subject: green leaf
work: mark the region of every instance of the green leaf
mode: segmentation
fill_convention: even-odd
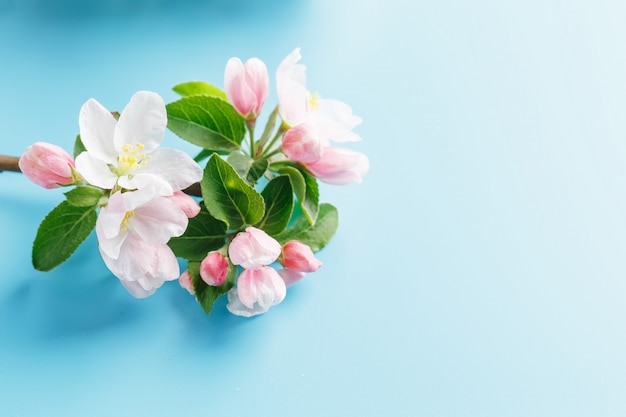
[[[248,171],[246,178],[248,181],[254,184],[264,175],[269,165],[269,161],[266,159],[258,159],[253,162]]]
[[[75,141],[73,149],[73,155],[74,159],[81,153],[85,151],[86,151],[86,149],[81,139],[80,133],[76,138]]]
[[[265,215],[257,227],[263,230],[270,235],[274,236],[284,231],[288,224],[292,214],[294,205],[294,194],[290,178],[284,174],[273,179],[269,182],[261,193],[265,202]]]
[[[268,159],[263,159],[255,160],[249,156],[238,152],[233,152],[228,156],[227,161],[235,170],[236,172],[250,184],[255,184],[265,173],[269,165]]]
[[[227,237],[225,223],[216,219],[208,212],[204,203],[200,203],[201,210],[198,215],[189,219],[188,227],[182,236],[171,238],[168,244],[177,257],[185,258],[190,261],[200,261],[205,258],[208,252],[221,248],[224,244]]]
[[[321,204],[317,220],[314,225],[309,224],[308,220],[302,216],[298,217],[288,229],[274,237],[282,244],[286,243],[290,240],[298,240],[309,245],[314,252],[321,250],[331,239],[337,230],[338,224],[338,213],[335,207],[327,203]]]
[[[251,186],[244,181],[237,173],[233,167],[215,153],[208,160],[201,183],[203,199],[209,212],[216,218],[226,223],[228,229],[238,229],[245,225],[253,225],[260,221],[263,216],[265,209],[263,197]]]
[[[237,271],[237,267],[235,266],[229,261],[229,269],[225,282],[220,286],[208,286],[202,279],[199,272],[200,266],[200,262],[188,262],[188,268],[193,285],[197,300],[207,315],[210,314],[213,305],[216,299],[230,290],[234,285]]]
[[[166,106],[168,117],[168,128],[180,137],[203,148],[218,151],[231,151],[239,149],[241,143],[246,133],[244,120],[228,102],[216,97],[205,95],[195,95],[182,98]]]
[[[319,211],[319,188],[316,178],[311,175],[303,169],[297,168],[293,166],[283,166],[278,169],[278,172],[289,176],[292,182],[295,194],[299,202],[301,208],[309,223],[314,225]]]
[[[100,200],[103,196],[102,190],[94,187],[88,186],[79,186],[65,193],[64,193],[68,202],[74,206],[81,207],[93,207],[97,205]]]
[[[194,159],[194,161],[198,163],[207,158],[211,156],[214,152],[214,151],[206,149],[202,149],[193,159]]]
[[[32,259],[35,269],[43,271],[49,271],[67,260],[76,249],[87,237],[95,226],[97,217],[95,207],[78,207],[71,204],[67,201],[63,201],[46,216],[40,225],[33,246]]]
[[[173,91],[184,97],[186,96],[199,95],[203,94],[220,98],[220,99],[227,100],[226,93],[219,88],[213,85],[207,83],[203,81],[192,81],[188,82],[182,83],[173,87]]]
[[[250,156],[243,154],[239,152],[232,152],[227,156],[227,161],[235,170],[242,178],[246,178],[249,170],[254,161]]]

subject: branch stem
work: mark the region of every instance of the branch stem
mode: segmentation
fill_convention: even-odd
[[[4,155],[0,155],[0,172],[5,171],[17,172],[21,172],[21,171],[18,164],[19,160],[19,157],[8,156]]]

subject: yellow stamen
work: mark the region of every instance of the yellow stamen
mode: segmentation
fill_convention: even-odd
[[[127,229],[127,225],[130,219],[135,216],[135,212],[133,211],[129,211],[127,212],[126,212],[121,224],[121,231],[126,231]]]
[[[316,110],[320,107],[320,103],[319,101],[321,97],[318,93],[312,93],[308,92],[308,99],[309,109],[312,110]]]
[[[131,175],[133,171],[147,165],[147,160],[151,159],[151,156],[144,153],[139,153],[146,147],[142,144],[138,143],[134,145],[130,144],[123,145],[121,149],[122,153],[118,157],[118,166],[116,167],[114,172],[119,176],[127,175]]]

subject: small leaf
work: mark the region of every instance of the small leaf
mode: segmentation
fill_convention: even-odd
[[[229,270],[226,279],[222,285],[218,286],[208,286],[202,279],[199,272],[200,266],[200,262],[188,262],[188,269],[193,285],[197,300],[207,315],[210,314],[213,305],[216,299],[230,290],[234,285],[237,271],[237,267],[229,262]]]
[[[177,257],[185,258],[190,261],[201,261],[211,251],[216,250],[223,246],[227,237],[225,223],[214,218],[206,209],[205,203],[200,203],[201,211],[194,217],[189,219],[188,227],[182,236],[171,238],[168,244]]]
[[[228,102],[216,97],[205,95],[195,95],[182,98],[166,106],[168,117],[168,128],[180,137],[205,149],[210,149],[216,151],[231,151],[239,149],[246,132],[244,120]]]
[[[242,178],[246,178],[249,170],[254,161],[250,156],[243,154],[239,152],[232,152],[227,156],[227,161],[235,170]]]
[[[246,176],[246,179],[251,183],[256,183],[265,173],[269,165],[269,161],[266,159],[259,159],[254,161],[250,167]]]
[[[228,156],[227,161],[235,170],[236,172],[250,184],[255,184],[265,173],[269,165],[268,159],[263,159],[255,160],[249,156],[238,152],[233,152]]]
[[[207,158],[214,153],[214,151],[205,149],[202,149],[193,159],[195,160],[194,161],[198,163]]]
[[[303,169],[292,166],[283,166],[278,169],[279,173],[288,175],[291,179],[295,194],[298,200],[304,214],[310,224],[314,224],[316,220],[319,210],[319,189],[316,178],[311,175]]]
[[[191,82],[182,83],[177,85],[173,87],[173,91],[184,97],[186,96],[199,95],[203,94],[220,98],[220,99],[227,100],[226,93],[219,88],[213,85],[207,83],[203,81],[189,81]]]
[[[35,268],[42,271],[49,271],[67,260],[76,249],[87,237],[95,226],[97,217],[95,207],[78,207],[71,204],[67,201],[63,201],[46,216],[40,225],[33,245],[32,260]]]
[[[321,204],[317,220],[314,225],[310,225],[305,217],[301,216],[297,217],[290,227],[275,237],[282,245],[290,240],[298,240],[310,246],[314,252],[321,250],[331,239],[337,230],[338,224],[338,213],[335,207],[327,203]]]
[[[294,194],[290,178],[284,174],[273,179],[269,182],[261,193],[264,199],[266,208],[264,217],[257,226],[273,237],[283,231],[287,227],[293,211],[294,203]]]
[[[74,206],[81,207],[93,207],[97,205],[103,195],[102,190],[94,187],[88,186],[79,186],[65,193],[64,193],[68,202]]]
[[[80,133],[76,138],[75,141],[73,149],[73,155],[74,159],[81,153],[85,151],[86,151],[86,149],[81,139]]]
[[[263,216],[265,209],[263,197],[251,186],[242,179],[231,165],[216,154],[213,154],[208,160],[201,183],[203,199],[209,212],[216,218],[226,223],[228,229],[238,229],[245,225],[253,225],[260,221]]]

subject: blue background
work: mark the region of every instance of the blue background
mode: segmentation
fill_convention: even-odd
[[[337,236],[319,256],[325,267],[290,289],[285,301],[264,315],[250,320],[229,315],[222,299],[209,318],[176,282],[167,284],[150,299],[138,301],[129,296],[100,260],[93,235],[68,262],[48,274],[32,270],[29,253],[38,222],[61,200],[61,190],[43,191],[18,174],[0,173],[0,415],[7,416],[215,415],[220,416],[626,416],[626,260],[626,3],[617,0],[435,1],[352,0],[248,1],[84,1],[0,0],[0,154],[19,155],[32,141],[50,141],[71,150],[78,127],[78,109],[92,96],[111,109],[121,109],[136,90],[153,90],[173,102],[172,85],[189,80],[206,80],[222,86],[224,64],[230,56],[263,58],[272,74],[282,57],[301,45],[311,90],[348,102],[365,121],[357,130],[365,140],[351,147],[370,156],[371,168],[362,185],[322,188],[322,198],[338,206],[341,219]],[[195,148],[168,133],[166,143],[193,153]]]

